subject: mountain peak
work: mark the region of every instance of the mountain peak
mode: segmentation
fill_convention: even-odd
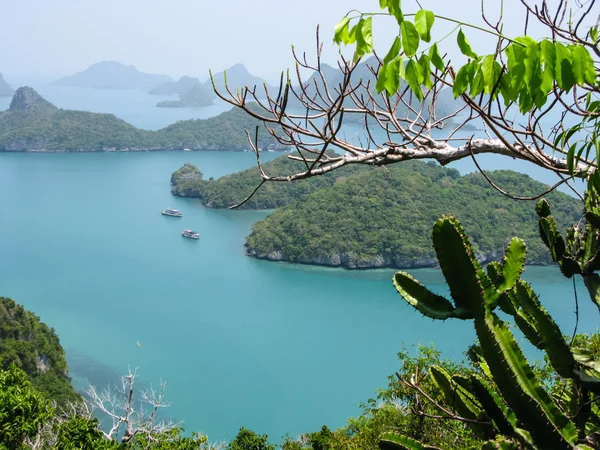
[[[57,109],[54,105],[46,100],[32,88],[28,86],[18,88],[13,97],[10,105],[9,110],[15,112],[31,112],[40,108],[49,109]]]

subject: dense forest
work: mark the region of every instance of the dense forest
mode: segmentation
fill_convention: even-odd
[[[248,115],[237,108],[208,119],[179,121],[172,125],[156,131],[150,131],[137,128],[111,114],[105,114],[59,109],[44,99],[32,88],[18,88],[13,98],[9,110],[0,113],[0,151],[116,151],[139,150],[247,150],[249,146],[244,129],[254,129],[259,123]],[[261,136],[259,144],[265,148],[282,149],[266,131]]]
[[[535,264],[550,263],[550,258],[538,235],[534,202],[515,201],[500,194],[478,173],[462,176],[454,169],[443,168],[435,163],[408,162],[388,169],[375,168],[335,179],[334,185],[324,187],[277,210],[263,221],[256,224],[247,240],[247,254],[265,259],[356,268],[381,267],[419,267],[436,265],[436,261],[430,239],[429,229],[435,219],[445,214],[454,214],[460,219],[474,242],[474,250],[479,259],[487,261],[500,255],[511,236],[521,236],[529,245],[528,262]],[[510,187],[526,196],[542,193],[547,187],[526,175],[510,171],[496,171],[490,173],[491,178],[500,185]],[[581,205],[577,200],[565,194],[555,191],[547,195],[561,227],[578,221],[581,216]]]

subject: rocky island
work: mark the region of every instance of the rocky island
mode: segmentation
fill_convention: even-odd
[[[550,263],[549,255],[539,236],[534,202],[512,200],[499,193],[478,173],[461,176],[457,170],[444,168],[435,163],[414,161],[385,168],[357,166],[301,181],[267,183],[241,208],[252,209],[277,209],[264,220],[255,224],[246,242],[247,254],[260,259],[360,269],[387,267],[405,268],[430,267],[437,264],[430,239],[431,225],[439,216],[451,213],[459,218],[472,238],[477,256],[482,261],[499,258],[511,236],[523,237],[528,244],[528,262],[533,265]],[[260,181],[259,169],[253,168],[213,180],[204,180],[201,171],[189,163],[176,171],[171,178],[173,195],[199,198],[206,207],[226,208],[240,202],[250,194]],[[542,192],[548,187],[526,175],[511,171],[493,171],[488,174],[496,182],[524,195],[534,195]],[[554,191],[547,195],[560,226],[565,227],[580,219],[580,202],[564,193]],[[265,172],[274,176],[293,172],[301,163],[282,156],[264,165]]]
[[[14,94],[14,90],[4,79],[2,74],[0,72],[0,96],[11,96]]]
[[[46,100],[30,87],[22,87],[17,90],[8,110],[0,113],[0,151],[73,152],[103,151],[206,150],[244,151],[249,147],[244,129],[254,130],[260,123],[241,110],[236,108],[212,118],[180,121],[157,131],[139,129],[113,115],[60,109]],[[260,134],[259,145],[277,150],[285,150],[265,131]]]

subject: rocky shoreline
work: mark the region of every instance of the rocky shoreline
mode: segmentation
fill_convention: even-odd
[[[405,257],[398,255],[393,256],[389,255],[377,255],[371,260],[363,261],[355,261],[351,255],[341,254],[332,255],[327,257],[299,258],[292,261],[288,256],[284,254],[279,250],[266,253],[260,253],[255,249],[249,247],[246,243],[246,255],[258,259],[279,262],[339,268],[354,270],[383,269],[384,268],[410,270],[410,269],[431,268],[439,268],[439,264],[437,258],[433,256],[429,258],[422,258],[415,261],[410,261]],[[477,260],[483,265],[493,261],[498,261],[502,256],[505,250],[477,255]],[[525,265],[549,265],[548,262],[535,261],[530,261]]]

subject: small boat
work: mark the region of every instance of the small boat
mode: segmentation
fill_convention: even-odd
[[[178,217],[182,217],[182,212],[179,210],[168,208],[166,210],[162,210],[161,213],[164,215]]]
[[[199,234],[198,232],[187,229],[183,231],[182,230],[181,235],[184,237],[192,239],[199,239]]]

